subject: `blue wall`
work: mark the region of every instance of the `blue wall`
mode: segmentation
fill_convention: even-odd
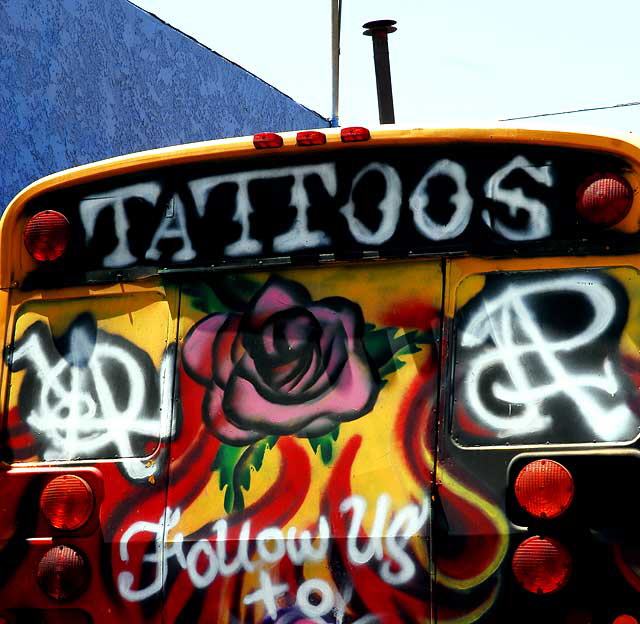
[[[19,190],[37,178],[68,167],[134,151],[213,138],[246,135],[265,130],[282,131],[328,126],[327,121],[252,75],[125,0],[0,0],[0,211]]]

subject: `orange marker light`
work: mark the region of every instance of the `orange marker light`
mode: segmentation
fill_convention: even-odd
[[[557,517],[566,511],[573,499],[574,491],[574,484],[572,475],[564,466],[557,462],[547,459],[540,459],[527,464],[519,473],[515,482],[515,493],[517,501],[525,511],[538,518],[551,519]]]
[[[43,490],[40,500],[40,506],[43,513],[51,525],[55,528],[63,530],[75,530],[83,526],[89,519],[94,509],[94,497],[90,486],[85,480],[75,475],[61,475],[51,480]]]

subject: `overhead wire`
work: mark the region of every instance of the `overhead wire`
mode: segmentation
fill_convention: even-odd
[[[500,119],[499,122],[520,120],[544,117],[562,115],[578,113],[613,109],[625,107],[640,106],[640,101],[632,102],[623,103],[607,106],[584,108],[580,109],[556,112],[546,113]]]

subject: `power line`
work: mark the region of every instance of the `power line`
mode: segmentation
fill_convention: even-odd
[[[506,121],[512,121],[551,116],[562,115],[585,112],[604,110],[619,108],[624,107],[639,106],[640,102],[628,102],[614,105],[588,108],[573,110],[549,113],[538,114],[532,115],[508,118],[498,120],[501,122]]]

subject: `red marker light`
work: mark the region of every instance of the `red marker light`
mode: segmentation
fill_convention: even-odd
[[[574,484],[572,475],[564,466],[557,462],[547,459],[539,459],[528,464],[521,470],[516,479],[514,487],[516,498],[523,509],[533,516],[538,518],[551,519],[557,517],[566,511],[573,499],[574,491]]]
[[[84,557],[77,549],[61,545],[50,549],[40,560],[37,570],[37,581],[42,590],[51,598],[58,601],[64,601],[76,598],[87,589],[89,582],[89,569]]]
[[[577,211],[584,219],[596,225],[605,226],[612,226],[623,220],[629,212],[633,203],[633,190],[626,178],[614,173],[605,173],[591,176],[580,186],[577,192]]]
[[[27,221],[23,235],[23,240],[28,253],[36,260],[42,262],[50,262],[59,259],[64,253],[70,238],[70,225],[65,216],[58,212],[51,210],[46,210],[36,214]]]
[[[571,568],[571,559],[569,553],[558,541],[551,538],[531,537],[520,544],[514,554],[512,562],[513,573],[518,581],[527,591],[537,594],[547,594],[557,591],[563,587],[569,579]]]
[[[43,490],[40,500],[40,506],[43,513],[51,525],[55,528],[63,530],[75,530],[83,526],[89,519],[94,509],[94,496],[91,488],[85,480],[75,475],[61,475],[51,480]]]
[[[613,620],[613,624],[638,624],[638,620],[634,617],[630,615],[624,614],[618,616]]]
[[[326,143],[326,137],[324,133],[317,131],[305,131],[297,133],[296,139],[297,145],[302,146],[318,145],[322,145]]]
[[[275,133],[265,132],[267,133],[259,133],[254,135],[253,142],[255,149],[277,148],[282,147],[283,143],[283,138],[279,135]]]
[[[574,493],[574,482],[571,473],[560,463],[547,459],[541,459],[532,462],[524,467],[519,473],[515,483],[515,495],[520,505],[530,514],[539,518],[551,519],[557,517],[566,511],[572,502]]]
[[[366,141],[370,139],[370,132],[367,128],[361,127],[348,127],[341,130],[341,140],[344,142],[355,142]]]

